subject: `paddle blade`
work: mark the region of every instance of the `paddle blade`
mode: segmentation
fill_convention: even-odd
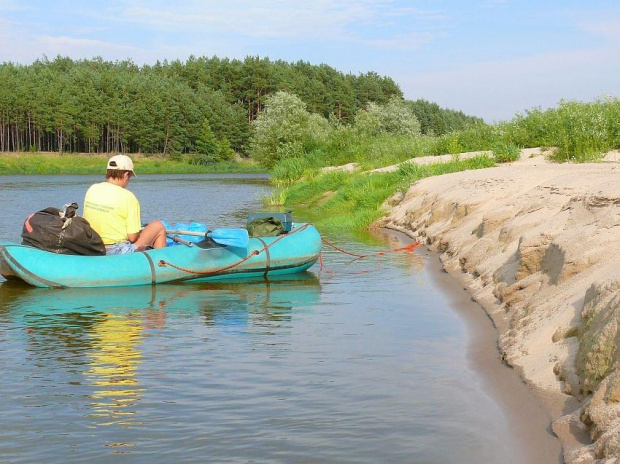
[[[217,243],[228,246],[243,248],[247,247],[249,240],[249,235],[247,229],[219,228],[207,233],[207,235]]]

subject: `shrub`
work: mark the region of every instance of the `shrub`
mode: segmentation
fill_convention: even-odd
[[[365,136],[374,136],[385,133],[397,135],[404,135],[413,136],[421,134],[421,126],[411,107],[399,98],[393,97],[385,106],[370,102],[366,110],[359,111],[355,119],[355,127],[358,132]]]
[[[492,150],[494,158],[496,162],[501,163],[510,162],[518,160],[520,156],[520,149],[515,145],[502,142],[495,144]]]
[[[601,153],[610,150],[613,146],[613,135],[607,132],[606,114],[613,108],[614,102],[610,101],[598,101],[594,103],[584,103],[572,101],[562,101],[557,111],[557,123],[555,130],[557,139],[554,144],[558,149],[554,154],[554,159],[563,161],[568,160],[583,162],[597,159]],[[619,104],[616,99],[615,104]]]
[[[311,149],[327,136],[330,128],[327,120],[315,114],[310,114],[306,109],[305,103],[298,96],[280,91],[267,97],[264,112],[260,114],[254,122],[254,132],[250,147],[250,154],[259,162],[267,167],[273,167],[280,159],[304,156],[307,148]]]
[[[605,97],[589,103],[573,101],[561,101],[557,107],[544,111],[538,108],[527,111],[525,115],[517,115],[505,128],[506,133],[510,138],[504,137],[505,141],[521,146],[557,147],[552,158],[557,161],[575,161],[582,162],[596,160],[600,154],[620,146],[620,102],[617,98]]]

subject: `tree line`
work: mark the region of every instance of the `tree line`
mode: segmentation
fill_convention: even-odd
[[[246,156],[253,128],[253,122],[264,110],[267,97],[281,90],[297,96],[304,102],[308,111],[326,118],[334,118],[345,124],[353,122],[357,113],[371,103],[385,105],[394,98],[403,99],[402,91],[392,79],[375,73],[345,74],[326,65],[314,65],[301,61],[292,63],[251,56],[241,60],[212,57],[191,57],[185,61],[165,61],[150,65],[138,66],[130,60],[111,62],[100,59],[78,60],[59,56],[52,60],[44,58],[29,65],[6,63],[0,64],[0,151],[17,151],[163,153],[169,155],[201,152],[217,141],[227,155],[233,151]],[[439,135],[480,120],[454,111],[441,109],[435,104],[420,100],[408,103],[419,118],[423,133]]]

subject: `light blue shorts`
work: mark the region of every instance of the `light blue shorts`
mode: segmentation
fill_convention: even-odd
[[[120,242],[113,244],[105,246],[106,250],[106,255],[114,255],[130,253],[134,252],[136,248],[132,242],[126,241],[124,242]]]

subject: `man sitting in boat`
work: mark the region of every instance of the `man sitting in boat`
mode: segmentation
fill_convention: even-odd
[[[166,246],[166,231],[164,225],[157,220],[151,222],[141,231],[140,205],[136,197],[131,191],[127,190],[127,186],[132,176],[136,176],[132,160],[128,156],[120,154],[109,159],[107,164],[106,181],[92,185],[87,191],[84,201],[84,217],[101,237],[106,248],[106,255],[122,254],[144,249],[149,247],[161,248]]]

